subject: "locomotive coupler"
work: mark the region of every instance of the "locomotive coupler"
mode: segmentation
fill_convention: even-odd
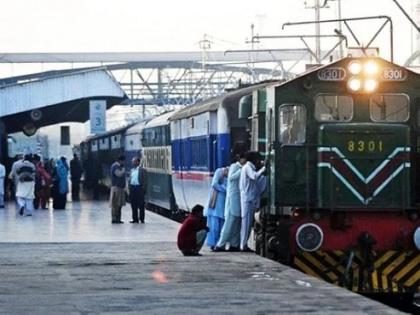
[[[358,243],[361,250],[362,264],[363,269],[368,271],[370,273],[374,271],[374,253],[372,249],[374,244],[376,244],[376,240],[368,233],[367,232],[363,232],[359,237],[358,239]]]

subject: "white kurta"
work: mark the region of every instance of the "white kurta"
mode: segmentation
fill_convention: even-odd
[[[255,166],[250,162],[248,161],[242,169],[241,173],[239,186],[241,195],[241,213],[242,221],[241,225],[240,246],[241,250],[246,249],[250,232],[250,230],[253,220],[254,213],[257,208],[259,204],[260,192],[258,185],[258,180],[260,176],[265,172],[265,166],[258,171],[255,170]]]

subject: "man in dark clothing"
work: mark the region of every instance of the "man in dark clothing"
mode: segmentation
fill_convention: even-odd
[[[205,220],[203,216],[203,207],[200,205],[195,205],[192,209],[191,214],[187,218],[182,224],[180,229],[178,233],[177,245],[181,252],[186,256],[202,256],[199,253],[204,243],[208,230]]]
[[[72,186],[72,200],[75,201],[79,201],[80,199],[79,195],[80,189],[80,182],[83,170],[82,169],[81,163],[77,155],[78,154],[74,154],[74,158],[70,161],[70,171]]]
[[[112,164],[110,171],[111,177],[110,203],[112,213],[112,224],[118,224],[125,223],[121,219],[121,209],[125,204],[125,189],[126,185],[125,170],[124,164],[125,162],[125,156],[120,156],[116,162]]]
[[[133,167],[130,175],[129,190],[130,202],[132,210],[132,221],[129,223],[139,223],[139,212],[140,214],[140,219],[141,223],[144,223],[145,215],[145,195],[147,186],[146,174],[146,170],[140,166],[140,158],[137,157],[132,160]]]

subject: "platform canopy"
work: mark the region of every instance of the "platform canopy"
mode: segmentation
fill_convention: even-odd
[[[120,103],[126,98],[126,94],[110,74],[104,68],[95,68],[95,69],[57,71],[30,76],[14,77],[12,83],[8,79],[0,80],[0,120],[4,123],[7,133],[22,131],[24,126],[31,126],[37,128],[63,122],[86,122],[89,118],[89,101],[97,99],[107,101],[107,108]]]

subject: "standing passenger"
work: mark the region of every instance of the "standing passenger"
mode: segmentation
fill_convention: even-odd
[[[35,183],[35,167],[32,161],[32,155],[28,154],[24,156],[23,162],[19,163],[16,169],[16,173],[18,180],[16,192],[16,196],[19,208],[19,214],[21,215],[32,216],[33,210],[34,191]]]
[[[42,163],[39,155],[34,155],[34,163],[36,168],[35,185],[35,193],[34,206],[37,210],[40,205],[42,209],[48,209],[49,189],[52,181],[51,176],[47,171]]]
[[[247,162],[244,166],[241,171],[240,181],[239,185],[241,198],[241,215],[242,219],[241,226],[240,249],[245,252],[251,251],[247,245],[254,214],[259,205],[259,201],[260,197],[257,182],[260,177],[265,171],[265,167],[263,167],[258,171],[256,171],[256,166],[261,160],[260,154],[257,152],[248,152],[246,156]]]
[[[11,171],[9,174],[9,178],[11,181],[11,185],[14,187],[10,189],[12,196],[14,196],[16,201],[17,208],[19,208],[18,206],[16,194],[18,182],[19,182],[18,177],[16,173],[16,171],[18,167],[23,161],[23,155],[20,154],[16,156],[16,161],[12,164]]]
[[[125,191],[126,183],[124,162],[125,164],[125,156],[121,155],[117,160],[117,161],[113,163],[110,170],[111,178],[110,202],[112,213],[112,224],[118,224],[125,223],[121,219],[121,209],[125,204]]]
[[[80,201],[80,195],[79,197],[80,187],[80,182],[83,170],[82,169],[82,165],[76,153],[73,158],[70,162],[70,171],[72,187],[72,200],[75,201]]]
[[[4,204],[5,188],[5,180],[6,172],[5,167],[4,165],[0,163],[0,208],[4,208]]]
[[[147,186],[146,174],[146,170],[140,166],[141,159],[138,157],[132,159],[133,168],[132,168],[130,176],[130,183],[129,188],[130,202],[132,210],[132,221],[129,223],[139,223],[139,212],[140,214],[140,219],[141,223],[144,223],[145,215],[145,195]]]
[[[207,239],[207,243],[213,251],[220,237],[220,235],[224,222],[224,217],[226,194],[226,187],[227,181],[228,167],[223,167],[216,170],[213,178],[210,193],[207,211],[207,225],[210,229]]]
[[[242,166],[247,162],[243,153],[237,157],[237,161],[230,166],[227,181],[227,188],[225,208],[225,222],[223,226],[220,239],[214,251],[224,251],[226,243],[230,243],[229,251],[239,251],[241,226],[241,208],[239,184]]]
[[[177,242],[177,246],[184,256],[201,256],[199,253],[204,243],[208,229],[205,220],[203,216],[203,207],[200,205],[195,205],[192,209],[190,214],[187,218],[182,224],[180,229],[178,233]]]
[[[68,185],[68,179],[69,167],[67,161],[65,157],[61,157],[61,158],[57,160],[55,167],[54,178],[54,183],[53,206],[54,209],[65,209],[67,196],[68,190],[69,192]]]

